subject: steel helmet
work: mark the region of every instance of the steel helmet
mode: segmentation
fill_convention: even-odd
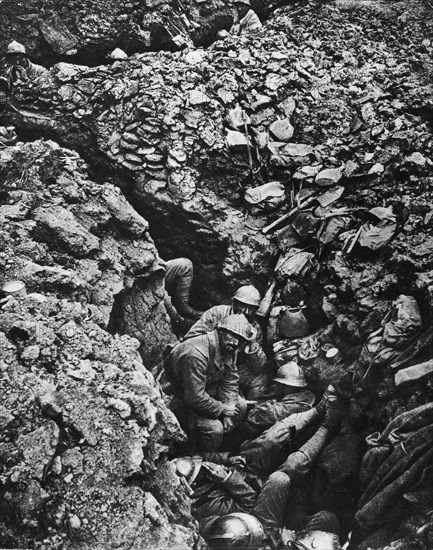
[[[311,550],[320,548],[320,550],[341,550],[340,540],[336,534],[317,530],[311,531],[307,530],[301,533],[297,533],[294,545],[295,548],[301,548],[307,550],[311,549]]]
[[[199,457],[182,457],[178,458],[174,461],[175,469],[176,473],[180,476],[184,477],[190,486],[193,484],[199,473],[201,468],[202,463],[202,459]]]
[[[242,314],[233,314],[227,316],[218,323],[218,328],[226,330],[241,337],[245,340],[249,341],[252,339],[254,332],[252,327],[245,316]]]
[[[16,41],[13,41],[8,45],[6,54],[26,54],[26,51],[25,46],[20,43]]]
[[[257,307],[259,307],[261,301],[261,297],[259,292],[254,285],[246,285],[242,286],[237,290],[232,299],[236,300],[245,304]]]
[[[289,362],[281,366],[278,370],[274,379],[274,381],[287,385],[297,387],[303,387],[308,386],[302,369],[298,364],[293,361],[289,361]]]
[[[257,549],[263,546],[263,542],[265,535],[263,528],[259,520],[250,514],[244,513],[232,513],[218,518],[213,523],[207,532],[204,536],[210,548],[221,550],[228,550],[235,549],[242,550]]]

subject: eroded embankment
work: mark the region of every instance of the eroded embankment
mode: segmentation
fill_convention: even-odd
[[[313,4],[279,10],[261,33],[239,40],[230,38],[204,51],[140,54],[110,67],[89,68],[59,63],[44,82],[17,89],[3,119],[15,124],[21,137],[48,135],[82,153],[99,184],[91,184],[96,199],[79,196],[82,184],[57,182],[59,175],[43,179],[38,195],[51,185],[59,186],[59,197],[49,190],[48,205],[11,189],[2,198],[20,205],[11,216],[17,242],[5,238],[5,259],[16,256],[20,240],[34,243],[24,254],[26,262],[71,272],[72,282],[55,279],[56,272],[46,268],[36,283],[30,270],[29,288],[77,301],[82,288],[91,288],[90,303],[100,308],[106,319],[115,295],[123,291],[130,302],[125,304],[125,330],[140,339],[143,349],[157,357],[170,332],[161,307],[161,279],[151,274],[156,255],[141,225],[137,234],[123,218],[111,218],[105,209],[120,199],[111,186],[123,188],[131,204],[150,221],[150,231],[162,256],[188,255],[195,263],[204,306],[229,298],[229,291],[241,282],[252,281],[264,291],[277,257],[299,248],[311,255],[298,274],[287,267],[286,276],[299,278],[309,299],[312,332],[328,325],[324,335],[339,347],[344,361],[337,368],[298,353],[317,392],[332,380],[345,400],[345,418],[342,430],[322,456],[317,483],[317,504],[337,511],[349,529],[356,509],[356,482],[366,434],[384,427],[396,415],[431,399],[431,388],[423,378],[396,387],[396,364],[401,369],[431,357],[429,341],[432,282],[432,184],[431,89],[428,79],[431,44],[425,36],[429,29],[428,12],[395,2],[392,14],[375,5],[351,6]],[[370,338],[398,308],[400,294],[414,297],[419,314],[401,343],[410,350],[406,358],[400,345],[379,347]],[[30,181],[18,160],[22,146],[6,154],[6,168],[15,163],[10,182],[26,191]],[[301,211],[265,233],[261,230],[301,203]],[[275,180],[273,201],[263,201],[256,188]],[[143,274],[145,297],[137,308],[138,281],[129,291],[128,270],[133,281]],[[23,339],[24,334],[4,331],[17,359],[26,365],[12,336]],[[119,405],[124,421],[134,417],[133,398]],[[27,273],[20,262],[5,275]],[[101,243],[108,241],[109,255],[100,257]],[[74,231],[67,231],[63,220],[73,223]],[[99,365],[92,370],[104,376],[106,371]],[[308,352],[316,346],[313,338],[306,346]],[[99,280],[106,285],[100,300]],[[177,508],[170,493],[168,508]],[[125,231],[130,233],[128,244],[123,240]],[[46,287],[47,274],[55,280]],[[141,479],[146,488],[148,470]],[[66,469],[50,475],[62,477]]]

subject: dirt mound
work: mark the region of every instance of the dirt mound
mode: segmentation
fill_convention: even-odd
[[[174,545],[190,549],[197,537],[184,493],[166,460],[171,445],[185,438],[176,420],[165,406],[153,377],[144,366],[138,351],[140,342],[127,336],[112,336],[106,330],[115,295],[138,280],[147,312],[143,327],[148,345],[144,354],[148,367],[152,358],[159,357],[162,346],[173,339],[162,301],[162,281],[157,277],[146,285],[159,258],[147,231],[148,224],[111,185],[100,186],[87,179],[85,165],[78,155],[51,142],[36,141],[30,144],[19,143],[0,150],[0,171],[2,179],[1,231],[2,285],[18,277],[26,284],[27,295],[23,297],[8,296],[2,300],[0,311],[1,374],[0,439],[1,486],[0,528],[2,547],[68,548],[145,547],[163,548]]]

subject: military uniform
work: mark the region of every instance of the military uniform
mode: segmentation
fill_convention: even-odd
[[[315,401],[315,396],[310,390],[304,390],[300,392],[287,395],[279,399],[268,400],[260,403],[250,410],[243,425],[245,427],[248,439],[258,436],[265,430],[273,425],[278,421],[282,420],[292,414],[302,412],[312,408]]]
[[[235,512],[242,512],[250,514],[257,518],[264,528],[268,544],[274,548],[280,548],[282,543],[281,536],[283,527],[290,523],[290,517],[286,514],[291,492],[291,483],[303,478],[311,469],[312,461],[304,456],[302,449],[289,455],[277,471],[273,471],[279,466],[280,451],[288,442],[262,436],[255,440],[247,443],[239,454],[248,460],[244,473],[229,468],[225,479],[216,481],[205,477],[194,488],[194,494],[192,500],[192,512],[199,522],[201,532],[205,538],[217,518]],[[338,532],[338,522],[333,514],[326,512],[320,512],[312,516],[297,517],[296,529],[306,529],[310,537],[313,532],[331,533],[333,548],[341,548],[337,536],[332,533]],[[325,441],[323,428],[319,428],[312,440],[318,435],[316,454],[323,446]],[[308,420],[299,426],[306,427],[315,417],[309,413]]]
[[[164,278],[166,292],[164,302],[168,313],[172,321],[176,320],[179,314],[188,318],[196,320],[200,318],[203,312],[196,310],[190,306],[189,302],[193,278],[193,274],[194,270],[192,262],[187,258],[175,258],[164,263],[165,269],[165,280]]]
[[[246,399],[257,400],[262,398],[269,386],[271,379],[271,375],[266,367],[267,359],[262,347],[263,341],[263,336],[262,331],[258,323],[255,321],[251,324],[257,332],[255,349],[251,352],[245,351],[238,353],[237,361],[239,378],[239,388],[242,394]],[[234,313],[232,306],[226,305],[219,305],[211,308],[205,312],[202,316],[190,329],[186,334],[184,338],[185,340],[205,334],[215,329],[219,322],[229,315]]]
[[[218,449],[221,443],[223,435],[223,426],[221,418],[227,410],[234,411],[238,404],[238,384],[239,378],[235,362],[236,354],[223,355],[220,347],[218,334],[216,330],[209,333],[189,339],[175,346],[165,362],[166,373],[175,394],[180,400],[185,408],[186,416],[184,427],[188,435],[198,446],[202,451],[214,451]],[[239,416],[246,411],[242,411],[237,414]]]
[[[233,34],[241,35],[248,32],[262,28],[262,24],[256,13],[250,9],[242,19],[236,24],[231,29],[230,33]]]
[[[18,66],[13,66],[8,69],[6,75],[8,83],[11,88],[14,84],[21,82],[25,82],[28,80],[34,80],[43,77],[48,74],[48,70],[41,66],[28,61],[28,67]]]

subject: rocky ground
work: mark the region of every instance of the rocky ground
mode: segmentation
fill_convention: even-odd
[[[183,437],[144,367],[152,368],[173,336],[162,304],[162,284],[157,250],[165,259],[185,254],[196,264],[196,304],[202,308],[227,299],[239,283],[254,282],[264,293],[278,258],[287,260],[285,276],[302,273],[318,329],[331,324],[339,328],[345,367],[304,363],[318,392],[332,379],[345,401],[347,417],[342,432],[322,457],[317,493],[323,505],[340,513],[347,531],[356,508],[357,475],[367,433],[382,429],[396,415],[432,399],[431,366],[409,383],[400,380],[405,368],[431,359],[430,336],[433,285],[432,134],[432,10],[427,2],[353,2],[340,0],[330,3],[299,3],[274,10],[263,30],[248,38],[228,38],[205,49],[140,53],[152,47],[136,44],[129,30],[145,32],[141,20],[162,7],[108,2],[98,8],[85,4],[54,9],[76,39],[75,54],[43,50],[50,31],[33,16],[36,4],[22,3],[21,21],[11,17],[9,2],[0,26],[13,22],[13,38],[20,38],[23,21],[38,21],[28,46],[41,60],[57,61],[44,81],[16,88],[13,97],[1,96],[2,125],[0,158],[3,280],[22,278],[31,294],[25,301],[10,300],[0,309],[5,400],[1,414],[1,472],[6,511],[28,518],[20,535],[7,527],[2,545],[43,543],[48,547],[103,547],[115,532],[118,547],[163,547],[174,543],[190,548],[197,540],[181,488],[166,488],[171,477],[164,461],[170,447]],[[370,339],[401,294],[414,297],[419,312],[406,344],[407,356],[396,350],[372,366]],[[187,5],[187,15],[213,32],[230,24],[230,16],[205,5]],[[83,66],[86,52],[94,65],[115,46],[122,46],[131,57],[105,66]],[[105,29],[91,26],[92,17],[101,23],[105,8],[113,11]],[[425,530],[410,539],[416,548],[427,548]],[[269,15],[271,6],[266,2],[255,5],[262,15]],[[425,338],[424,347],[410,348],[420,332]],[[102,502],[100,508],[89,510],[89,496]],[[135,338],[112,336],[114,328]]]
[[[145,307],[141,324],[143,336],[149,344],[144,358],[147,368],[164,345],[173,339],[162,301],[161,276],[152,277],[152,271],[158,263],[158,254],[149,236],[147,222],[133,210],[118,190],[111,186],[100,186],[88,179],[84,162],[74,153],[48,140],[6,147],[0,151],[0,170],[2,178],[1,235],[2,281],[19,278],[25,282],[28,294],[25,299],[3,299],[0,315],[1,361],[0,447],[2,511],[1,544],[5,547],[70,548],[145,547],[165,548],[171,544],[190,549],[197,537],[189,515],[189,504],[166,462],[170,446],[184,438],[172,413],[166,408],[153,378],[144,365],[138,352],[139,342],[128,336],[112,336],[106,330],[116,294],[140,281]]]

